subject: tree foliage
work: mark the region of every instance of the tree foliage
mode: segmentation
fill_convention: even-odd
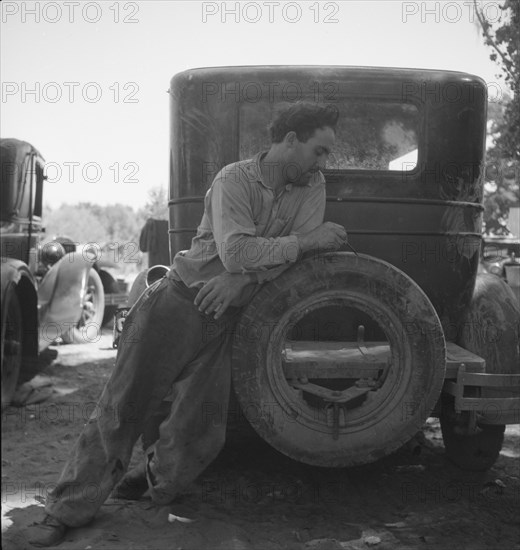
[[[82,205],[77,205],[63,204],[59,208],[51,209],[47,206],[44,210],[43,217],[44,225],[46,229],[46,239],[52,239],[58,236],[66,236],[78,243],[95,242],[99,243],[105,241],[105,230],[100,222],[99,218],[88,206]]]
[[[487,162],[484,217],[486,225],[486,233],[509,234],[506,222],[510,207],[519,201],[518,195],[520,175],[520,2],[516,0],[506,0],[499,6],[502,12],[499,21],[491,23],[487,20],[477,0],[474,0],[475,10],[486,43],[492,50],[490,58],[500,64],[504,81],[512,95],[505,92],[498,102],[490,104],[488,115],[491,143],[487,153]]]
[[[62,204],[57,210],[46,207],[43,216],[47,237],[59,236],[66,236],[79,243],[96,242],[101,246],[109,242],[125,243],[130,242],[138,242],[139,234],[144,221],[137,215],[132,207],[126,205],[118,204],[103,206],[90,203],[80,203],[76,204]]]
[[[78,206],[88,208],[99,219],[104,231],[105,241],[119,241],[117,242],[137,241],[140,230],[142,224],[131,206],[120,204],[115,204],[103,206],[89,203],[80,203]]]
[[[167,219],[168,215],[168,203],[166,189],[162,187],[154,187],[148,191],[148,199],[144,206],[136,211],[132,206],[120,204],[102,205],[85,202],[74,204],[63,204],[58,208],[52,208],[45,206],[43,216],[44,223],[48,240],[57,236],[66,236],[79,243],[95,242],[102,246],[108,243],[115,243],[119,246],[128,243],[139,243],[140,232],[148,218]]]
[[[168,219],[168,197],[166,188],[162,186],[155,186],[148,190],[148,199],[144,207],[139,211],[140,215],[145,221],[149,218],[160,219]]]

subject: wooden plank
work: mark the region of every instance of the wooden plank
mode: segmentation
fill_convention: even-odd
[[[485,368],[485,360],[479,356],[451,342],[446,342],[447,356],[447,366],[451,367],[456,366],[457,368],[463,364],[472,372],[484,372]]]
[[[364,344],[369,353],[361,352],[356,342],[300,341],[292,341],[286,347],[283,353],[284,373],[287,378],[299,378],[303,377],[328,379],[335,378],[376,378],[387,365],[390,357],[390,345],[383,342],[368,342]]]
[[[445,379],[457,379],[459,369],[463,364],[466,370],[473,372],[485,372],[485,360],[477,355],[451,342],[446,342],[447,356]]]
[[[329,341],[287,341],[283,354],[284,370],[287,378],[297,378],[303,376],[318,378],[358,378],[362,377],[371,378],[377,377],[387,364],[391,357],[390,346],[388,342],[363,342],[362,346],[369,352],[362,351],[354,341],[343,342]],[[447,359],[445,379],[456,379],[460,367],[464,364],[466,371],[481,373],[485,371],[485,360],[477,355],[451,342],[446,342]]]
[[[320,362],[329,360],[339,362],[361,361],[368,362],[377,362],[386,361],[390,354],[390,347],[388,343],[379,342],[367,343],[364,344],[370,354],[364,354],[358,347],[356,342],[345,342],[305,341],[293,341],[288,344],[283,352],[285,362],[309,362],[316,361]]]
[[[364,362],[363,364],[353,363],[346,364],[329,361],[317,362],[312,362],[307,361],[303,362],[297,362],[285,363],[283,367],[286,378],[291,379],[306,377],[310,379],[336,379],[359,378],[378,378],[387,363],[381,363],[376,365]]]
[[[338,351],[353,350],[358,350],[358,343],[355,341],[327,341],[323,340],[317,341],[306,341],[288,340],[285,345],[286,349],[294,352],[310,350]],[[389,349],[389,342],[377,341],[375,342],[364,342],[363,345],[369,349],[385,346]]]

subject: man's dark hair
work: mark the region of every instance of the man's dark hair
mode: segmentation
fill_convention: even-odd
[[[317,129],[321,129],[325,127],[330,127],[335,130],[339,114],[337,107],[333,105],[321,105],[316,103],[300,101],[288,104],[283,104],[278,108],[272,121],[268,128],[273,143],[278,143],[282,142],[287,133],[291,131],[295,132],[297,137],[300,142],[306,142],[314,133]]]

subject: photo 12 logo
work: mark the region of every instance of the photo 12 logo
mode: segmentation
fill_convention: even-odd
[[[473,23],[477,20],[476,10],[477,8],[488,23],[494,23],[500,20],[502,9],[499,2],[496,1],[468,0],[462,1],[447,1],[442,2],[436,1],[410,2],[406,1],[401,3],[402,23],[420,20],[421,23],[433,22],[438,23],[444,22],[449,23],[457,23],[461,21],[465,21]]]
[[[97,23],[101,21],[109,21],[113,23],[119,23],[134,24],[139,23],[139,4],[135,2],[82,2],[76,1],[54,2],[30,2],[4,1],[0,4],[2,23],[16,22],[27,23],[47,23],[51,24],[84,22],[89,23]]]
[[[138,98],[139,86],[136,82],[114,82],[106,87],[98,82],[92,81],[83,83],[74,81],[60,82],[24,82],[6,81],[2,82],[1,95],[2,103],[17,101],[24,103],[55,103],[64,102],[73,103],[81,101],[88,103],[97,103],[103,100],[115,103],[140,103]]]
[[[97,183],[101,181],[112,183],[125,183],[134,184],[139,183],[138,175],[139,171],[139,165],[135,162],[129,162],[121,163],[117,161],[103,168],[98,162],[92,161],[87,162],[71,161],[64,161],[61,163],[51,161],[46,162],[44,171],[46,180],[49,184],[66,182],[67,183]]]
[[[340,10],[340,5],[336,2],[285,2],[267,1],[265,2],[202,2],[202,22],[236,23],[247,23],[251,24],[261,22],[278,23],[282,22],[292,24],[304,21],[311,21],[315,23],[339,23],[338,15]]]

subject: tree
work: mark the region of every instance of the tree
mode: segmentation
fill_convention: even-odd
[[[516,0],[504,0],[500,7],[502,13],[497,23],[491,23],[487,20],[483,11],[479,6],[478,0],[474,0],[475,10],[486,44],[493,49],[489,59],[500,63],[505,84],[513,94],[504,93],[502,99],[494,106],[491,102],[488,117],[490,124],[491,145],[487,152],[487,160],[484,219],[486,226],[486,233],[509,234],[506,222],[510,207],[519,201],[520,160],[520,2]]]
[[[137,243],[142,223],[131,206],[116,204],[104,206],[88,203],[79,203],[74,205],[63,204],[57,209],[45,208],[44,218],[48,236],[56,235],[67,236],[77,242],[96,242],[101,245],[108,242],[115,242],[122,243],[133,242]]]
[[[98,217],[104,229],[105,237],[105,241],[130,242],[136,242],[139,234],[141,224],[132,207],[121,204],[115,204],[103,206],[89,203],[80,203],[79,207],[86,207]]]
[[[43,217],[47,238],[51,239],[58,236],[66,236],[78,243],[95,242],[100,243],[106,241],[105,232],[98,216],[88,207],[84,205],[76,205],[62,204],[58,209],[51,209],[46,205]]]
[[[140,215],[144,222],[149,218],[160,219],[168,219],[168,198],[166,188],[162,186],[156,186],[149,189],[148,194],[148,199],[144,207],[139,212]]]
[[[487,152],[484,193],[484,208],[485,234],[509,235],[510,231],[507,224],[508,216],[511,206],[518,203],[518,184],[520,163],[508,156],[500,142],[501,131],[506,125],[506,110],[511,101],[510,96],[505,96],[504,100],[489,103],[488,112],[488,133],[493,143]]]

